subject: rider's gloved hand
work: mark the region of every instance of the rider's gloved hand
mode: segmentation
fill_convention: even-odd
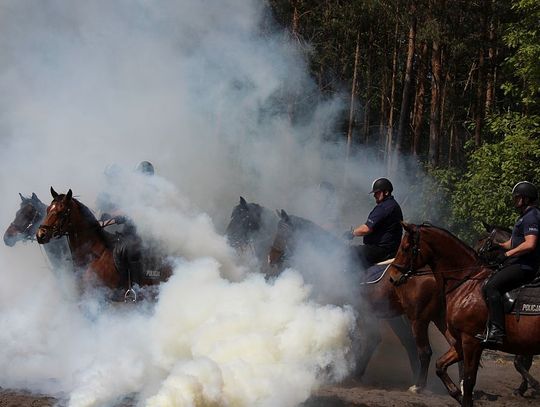
[[[353,240],[355,236],[354,235],[353,230],[352,228],[344,232],[342,236],[344,240]]]
[[[116,224],[121,224],[126,223],[127,219],[127,217],[123,216],[119,215],[121,216],[116,216],[115,215],[114,220]]]
[[[496,264],[501,265],[508,259],[508,255],[507,257],[506,252],[502,252],[498,254],[495,259]]]

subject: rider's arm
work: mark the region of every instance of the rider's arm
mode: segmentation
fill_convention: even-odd
[[[362,225],[353,230],[354,237],[355,236],[363,236],[371,233],[372,231],[373,230],[366,225],[367,224],[362,224]]]
[[[514,248],[507,251],[506,253],[506,257],[518,255],[519,256],[534,250],[537,244],[538,236],[530,234],[531,235],[525,235],[525,241],[520,244]]]

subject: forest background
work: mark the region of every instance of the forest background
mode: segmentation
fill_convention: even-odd
[[[387,167],[390,176],[397,160],[412,162],[411,171],[422,171],[412,190],[425,196],[418,211],[421,218],[450,229],[469,242],[483,229],[482,222],[506,226],[512,225],[517,215],[511,204],[511,190],[516,181],[527,180],[540,185],[540,24],[540,2],[533,0],[508,1],[492,0],[461,1],[457,0],[404,1],[400,0],[269,0],[274,19],[285,28],[309,61],[310,72],[324,98],[347,94],[338,128],[331,137],[346,141],[346,158],[357,149],[372,148]],[[287,106],[291,120],[310,103],[306,95],[297,95]]]

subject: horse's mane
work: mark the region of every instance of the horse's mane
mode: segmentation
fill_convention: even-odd
[[[103,242],[109,247],[109,240],[105,232],[92,212],[88,207],[78,200],[74,198],[70,198],[78,208],[83,218],[89,225],[91,229],[94,229]],[[52,200],[55,201],[59,201],[64,198],[65,194],[61,194]]]
[[[340,239],[333,234],[322,227],[318,225],[312,221],[298,216],[293,215],[289,215],[289,219],[291,224],[295,230],[302,233],[305,233],[309,236],[316,238],[322,238],[331,243],[335,244],[344,245],[345,243]]]
[[[421,228],[430,228],[449,236],[451,238],[457,242],[461,247],[475,258],[478,259],[478,255],[475,250],[451,232],[441,227],[432,225],[430,224],[423,224],[418,226]]]

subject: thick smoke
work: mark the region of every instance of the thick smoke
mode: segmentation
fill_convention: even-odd
[[[282,208],[337,230],[362,221],[372,203],[367,194],[372,179],[383,174],[376,156],[367,151],[348,165],[347,188],[355,192],[344,194],[343,145],[324,142],[335,132],[338,115],[344,107],[340,98],[322,101],[307,73],[306,62],[292,41],[273,24],[263,1],[245,0],[202,2],[197,0],[129,1],[6,0],[0,6],[0,59],[0,225],[9,225],[19,205],[18,191],[29,196],[33,191],[46,203],[50,202],[49,186],[64,194],[70,188],[79,200],[94,210],[100,193],[106,191],[135,220],[143,237],[157,241],[177,260],[173,278],[161,287],[159,302],[154,306],[114,306],[101,301],[99,291],[80,299],[71,274],[50,268],[35,242],[0,248],[0,386],[42,391],[68,400],[71,406],[100,406],[131,395],[136,402],[153,406],[229,405],[250,406],[293,406],[306,399],[316,385],[345,376],[349,368],[349,333],[354,322],[350,308],[316,304],[298,272],[289,271],[270,284],[248,267],[241,265],[223,235],[228,218],[240,195],[273,209]],[[153,162],[158,176],[150,178],[132,172],[141,159]],[[320,182],[332,183],[337,190],[330,205]],[[116,181],[103,173],[113,163],[121,170]],[[355,208],[354,216],[344,217],[343,208]]]

